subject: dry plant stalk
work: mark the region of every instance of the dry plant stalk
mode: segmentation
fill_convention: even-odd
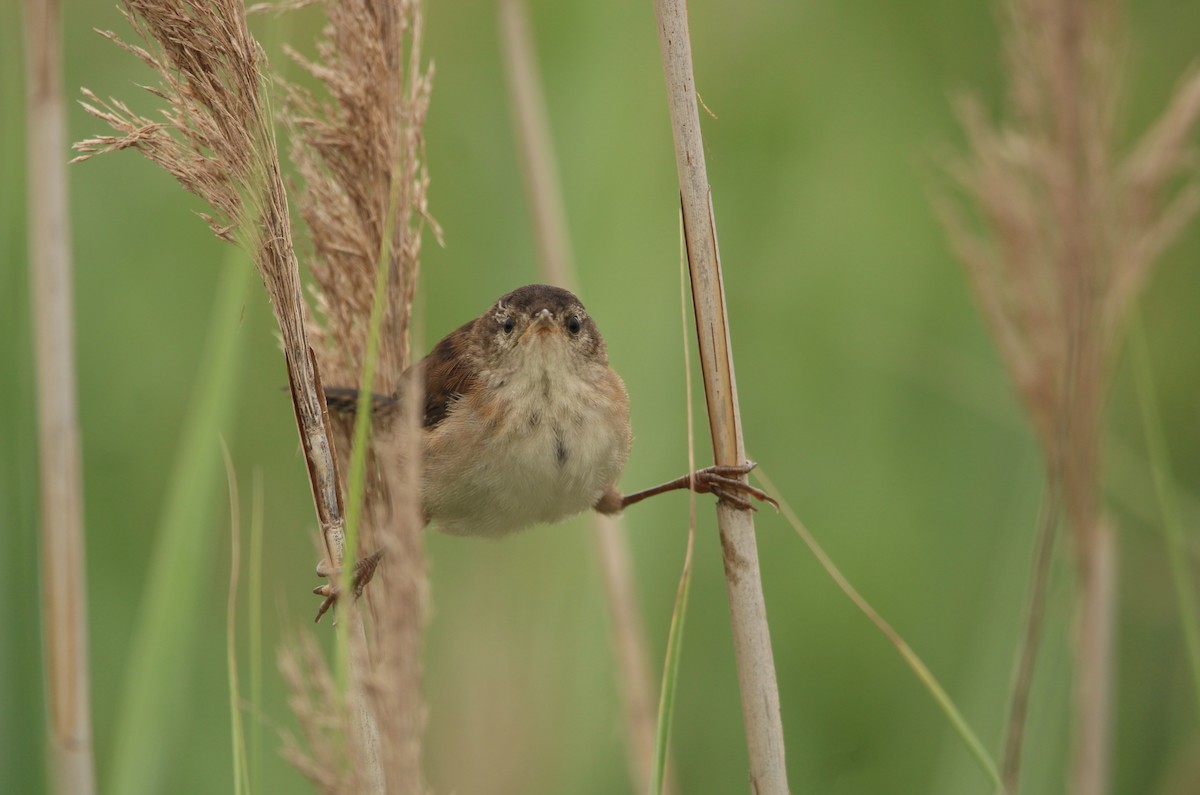
[[[711,435],[716,465],[735,465],[746,461],[716,233],[699,121],[685,0],[654,0],[679,176],[687,254]],[[788,790],[779,697],[759,568],[753,513],[735,508],[718,502],[717,511],[749,758],[751,791],[757,795],[786,795]]]
[[[951,201],[939,207],[954,249],[964,263],[984,315],[1044,452],[1051,501],[1060,497],[1071,534],[1077,581],[1074,746],[1069,783],[1075,795],[1095,795],[1108,791],[1115,590],[1115,529],[1103,511],[1100,490],[1100,451],[1102,415],[1113,355],[1126,312],[1157,258],[1200,207],[1200,190],[1191,172],[1189,140],[1200,117],[1200,76],[1194,73],[1181,83],[1166,111],[1122,162],[1114,152],[1114,123],[1120,88],[1121,17],[1119,0],[1012,0],[1007,7],[1006,46],[1010,84],[1009,119],[992,126],[975,100],[959,106],[972,154],[953,171],[963,190],[977,205],[984,229],[978,230]],[[1018,719],[1011,727],[1004,776],[1009,791],[1017,789],[1022,728]],[[1021,715],[1027,692],[1014,692],[1012,714]],[[1028,671],[1019,671],[1015,681],[1028,683]]]
[[[423,127],[428,107],[432,73],[421,64],[421,12],[414,0],[331,0],[325,4],[328,23],[314,61],[288,51],[300,66],[321,82],[330,99],[323,101],[299,86],[286,85],[285,120],[293,133],[292,158],[303,181],[299,211],[310,229],[316,301],[322,324],[310,319],[309,332],[329,384],[359,385],[366,358],[368,330],[381,256],[387,277],[374,392],[397,395],[410,355],[410,318],[427,215]],[[324,793],[355,793],[368,789],[407,794],[426,791],[420,761],[426,710],[421,696],[421,652],[427,590],[419,480],[420,407],[420,380],[413,371],[401,414],[371,445],[359,549],[384,552],[385,563],[367,593],[371,608],[368,618],[346,603],[347,621],[365,621],[367,631],[351,633],[353,672],[373,719],[383,782],[345,780],[338,774],[348,766],[360,772],[375,738],[359,738],[342,758],[332,758],[318,741],[319,727],[345,719],[346,707],[334,708],[323,694],[293,688],[293,700],[307,704],[297,714],[308,736],[312,757],[302,757],[294,744],[290,756]],[[324,681],[329,675],[320,656],[291,654],[289,665],[301,663],[311,681]],[[334,435],[343,461],[350,455],[352,422],[337,421]],[[351,735],[365,727],[352,723],[342,725]]]
[[[499,22],[513,117],[541,271],[547,282],[578,292],[563,200],[530,29],[527,6],[520,0],[499,0]],[[628,538],[623,518],[592,512],[590,518],[604,587],[625,724],[625,745],[633,791],[640,791],[650,779],[653,768],[656,722],[655,688],[643,621],[639,610]],[[673,791],[668,777],[665,793]]]
[[[104,102],[85,88],[85,110],[110,125],[118,134],[92,138],[75,144],[80,161],[99,154],[133,147],[173,175],[186,189],[207,201],[214,213],[205,217],[217,237],[240,245],[251,255],[267,290],[280,329],[292,397],[322,535],[330,558],[340,563],[344,538],[344,523],[338,472],[330,439],[324,394],[305,328],[305,313],[269,104],[261,49],[247,29],[244,5],[236,0],[122,0],[122,11],[137,34],[151,49],[125,43],[110,31],[102,34],[146,63],[159,77],[159,86],[147,89],[168,104],[159,122],[136,114],[116,98]]]
[[[88,91],[84,108],[116,129],[117,135],[99,137],[76,144],[83,160],[102,152],[134,147],[175,176],[186,188],[206,200],[215,212],[206,219],[218,237],[241,244],[253,257],[269,294],[280,328],[293,400],[328,561],[334,571],[341,566],[344,553],[344,524],[341,485],[319,370],[310,342],[277,152],[260,47],[247,30],[244,6],[235,0],[124,0],[123,12],[138,35],[151,49],[126,44],[111,33],[104,34],[158,72],[160,84],[150,91],[168,102],[164,123],[138,116],[118,100],[101,101]],[[356,718],[344,736],[352,776],[339,769],[332,779],[346,792],[382,791],[386,779],[376,723],[368,705],[366,674],[355,678],[348,711]],[[350,7],[358,31],[402,25],[411,20],[390,6],[377,9]],[[416,266],[395,269],[394,283],[403,286],[410,301]],[[405,201],[424,186],[410,171],[396,193]],[[403,235],[396,251],[415,262],[416,245]],[[386,188],[373,205],[387,207],[394,197]],[[367,651],[360,632],[356,660],[366,660]],[[373,263],[381,235],[377,231],[369,258]],[[323,238],[325,249],[346,241]],[[427,96],[427,88],[416,87],[413,96]],[[399,59],[399,46],[388,59]],[[403,359],[392,352],[387,361]]]
[[[25,9],[27,72],[27,120],[30,259],[38,415],[41,524],[42,614],[44,625],[51,792],[87,795],[95,791],[90,708],[89,659],[81,454],[74,368],[73,299],[67,189],[65,168],[66,130],[60,37],[60,14],[57,0],[26,0]]]

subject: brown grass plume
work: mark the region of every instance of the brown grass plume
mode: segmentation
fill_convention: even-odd
[[[205,218],[219,238],[240,244],[252,255],[278,318],[300,433],[329,562],[340,567],[344,549],[343,497],[334,445],[348,454],[349,430],[330,426],[320,372],[329,383],[356,385],[363,367],[378,262],[384,257],[387,291],[375,390],[394,393],[409,362],[410,318],[423,231],[428,221],[422,129],[429,99],[431,72],[421,65],[421,14],[412,0],[326,2],[329,23],[313,60],[291,55],[323,84],[327,98],[290,84],[283,88],[293,159],[302,182],[300,213],[310,228],[319,323],[307,312],[301,293],[262,51],[247,29],[245,8],[234,0],[123,0],[123,12],[144,46],[126,43],[110,32],[102,33],[157,72],[159,83],[148,90],[167,104],[158,121],[139,115],[118,99],[102,100],[85,89],[85,109],[115,130],[76,144],[81,159],[132,147],[156,162],[213,209]],[[344,619],[366,629],[352,634],[353,682],[348,698],[338,691],[313,643],[305,639],[280,662],[308,748],[290,739],[286,753],[323,792],[423,792],[419,759],[424,710],[420,695],[420,638],[424,622],[425,576],[414,442],[418,431],[414,418],[404,415],[378,443],[364,510],[365,540],[388,560],[370,591],[376,608],[366,617],[349,608]]]
[[[1077,584],[1074,744],[1070,789],[1080,795],[1107,792],[1115,594],[1115,529],[1103,511],[1100,485],[1102,415],[1112,363],[1126,313],[1157,258],[1196,212],[1200,196],[1190,162],[1190,139],[1200,115],[1200,75],[1193,73],[1180,84],[1165,112],[1124,159],[1117,154],[1115,125],[1121,98],[1122,15],[1118,0],[1013,0],[1006,5],[1005,43],[1010,92],[1004,122],[992,123],[974,98],[961,101],[960,112],[970,151],[952,173],[978,215],[973,219],[954,201],[942,201],[939,207],[955,252],[963,262],[992,335],[1044,451],[1051,504],[1061,502],[1071,534]],[[1022,653],[1005,769],[1005,784],[1012,792],[1017,785],[1021,724],[1033,652]],[[1041,606],[1033,605],[1030,620],[1035,622]]]
[[[328,384],[359,385],[366,359],[368,330],[380,267],[385,268],[385,294],[373,391],[389,395],[400,391],[402,375],[410,363],[411,315],[424,228],[430,224],[426,199],[429,177],[425,166],[423,128],[429,102],[432,72],[421,63],[421,8],[408,0],[347,0],[324,3],[328,22],[313,60],[289,48],[289,55],[323,86],[323,98],[295,84],[285,85],[284,117],[292,136],[291,156],[303,183],[298,206],[310,232],[315,297],[319,318],[310,319],[309,331]],[[355,665],[374,719],[384,786],[388,792],[417,793],[424,790],[420,759],[425,713],[421,693],[421,639],[425,620],[426,580],[418,464],[419,417],[404,410],[371,441],[359,550],[383,552],[384,563],[367,593],[366,633],[353,635]],[[311,756],[303,767],[324,792],[360,792],[358,785],[330,775],[329,761],[310,736]],[[351,422],[337,422],[334,438],[344,461],[351,455]],[[421,401],[409,399],[404,406],[414,410]],[[418,383],[404,389],[411,396]]]

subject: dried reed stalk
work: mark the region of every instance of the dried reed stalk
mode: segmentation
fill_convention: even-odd
[[[526,6],[521,0],[499,0],[499,21],[512,113],[541,271],[546,281],[576,291],[576,277],[563,200]],[[655,688],[643,621],[639,608],[625,523],[621,517],[591,513],[592,536],[596,546],[608,610],[617,677],[623,705],[627,760],[633,791],[641,791],[652,775],[655,739]]]
[[[699,121],[685,0],[654,0],[679,176],[686,245],[710,428],[716,465],[735,465],[746,461],[741,425],[717,239]],[[752,512],[741,510],[720,502],[717,511],[749,757],[751,791],[757,795],[784,795],[788,790],[779,697],[761,581]]]
[[[146,63],[159,77],[159,86],[147,89],[168,103],[160,122],[138,115],[115,98],[105,102],[85,88],[85,110],[110,125],[118,133],[77,142],[78,162],[102,153],[133,147],[173,175],[186,189],[208,202],[214,214],[205,218],[218,238],[240,244],[251,256],[266,287],[280,330],[293,402],[321,532],[330,559],[340,565],[344,540],[342,499],[319,372],[307,336],[302,295],[266,87],[261,49],[247,29],[244,5],[236,0],[122,0],[122,12],[149,49],[123,42],[112,31],[101,34]]]
[[[150,90],[169,104],[162,123],[141,117],[117,100],[103,102],[87,91],[86,110],[109,124],[118,133],[77,143],[81,160],[103,152],[135,147],[210,204],[215,214],[206,218],[218,237],[242,245],[252,256],[267,289],[280,328],[293,403],[330,569],[341,569],[345,552],[345,527],[341,485],[319,368],[309,341],[284,187],[281,176],[260,46],[248,33],[244,6],[235,0],[124,0],[123,12],[138,35],[151,49],[126,44],[111,33],[103,34],[145,62],[160,75],[159,87]],[[382,792],[385,778],[377,726],[367,702],[366,685],[359,676],[349,696],[354,720],[345,734],[353,776],[334,776],[346,792]],[[388,25],[389,17],[359,18],[359,28]],[[366,658],[365,642],[360,642],[360,659]]]
[[[309,331],[330,384],[359,384],[370,357],[369,321],[376,305],[382,310],[373,392],[397,394],[410,359],[410,320],[423,233],[428,222],[423,131],[433,74],[421,62],[422,19],[419,4],[411,0],[332,0],[324,4],[328,22],[314,61],[289,50],[289,54],[324,86],[327,101],[296,85],[286,86],[285,118],[293,134],[292,158],[303,181],[299,210],[311,233],[316,300],[322,324],[310,320]],[[368,618],[346,604],[347,619],[366,630],[351,635],[353,674],[363,685],[364,706],[374,717],[373,725],[347,728],[378,733],[350,751],[350,767],[372,766],[365,752],[377,754],[383,781],[369,782],[371,791],[419,793],[425,790],[420,758],[426,712],[421,693],[421,652],[427,590],[419,489],[420,381],[404,386],[405,412],[371,442],[362,515],[363,549],[383,552],[386,562],[368,593],[372,609]],[[315,746],[302,768],[324,792],[357,792],[359,784],[342,781]],[[334,435],[343,459],[351,454],[352,423],[337,422]],[[304,711],[325,721],[347,713],[325,711],[317,702]],[[376,287],[383,287],[382,303],[377,304]],[[318,733],[316,726],[307,728],[310,739]]]
[[[60,16],[58,0],[25,0],[25,33],[27,64],[27,122],[30,259],[37,392],[41,513],[42,606],[46,652],[51,793],[86,795],[95,791],[90,709],[89,658],[81,453],[74,369],[73,304],[65,153],[67,148],[60,37]]]
[[[972,154],[953,171],[964,191],[977,205],[985,229],[978,231],[950,201],[939,206],[955,251],[964,263],[999,350],[1044,451],[1049,488],[1058,490],[1070,529],[1077,582],[1074,727],[1071,792],[1094,795],[1108,791],[1111,721],[1116,550],[1114,526],[1104,514],[1100,492],[1101,421],[1112,361],[1126,311],[1159,255],[1200,207],[1200,189],[1191,173],[1189,139],[1200,116],[1200,75],[1194,73],[1180,85],[1167,110],[1123,162],[1114,154],[1114,118],[1120,92],[1121,15],[1118,0],[1011,0],[1005,38],[1010,84],[1009,121],[993,128],[976,102],[963,101],[960,112]],[[1005,778],[1010,791],[1018,785],[1021,726],[1010,729]],[[1023,653],[1010,715],[1023,715],[1033,654]],[[1182,188],[1171,191],[1181,176],[1187,177]],[[1031,606],[1031,621],[1042,608]]]

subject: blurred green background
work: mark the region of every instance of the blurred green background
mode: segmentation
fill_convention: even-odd
[[[949,98],[970,87],[996,109],[1004,92],[993,4],[945,0],[736,3],[692,0],[691,23],[699,93],[718,118],[703,117],[748,448],[853,581],[929,663],[994,754],[1000,746],[1004,705],[1040,494],[1040,458],[927,198],[946,156],[962,146]],[[126,152],[70,168],[80,403],[84,450],[95,740],[100,782],[111,774],[112,735],[150,556],[226,250],[194,215],[201,205],[141,157]],[[587,524],[576,521],[497,542],[429,536],[433,608],[427,646],[428,776],[437,793],[628,793],[604,605]],[[631,394],[636,445],[621,485],[631,491],[681,474],[687,466],[678,277],[677,188],[652,4],[534,2],[531,9],[584,299]],[[759,513],[759,545],[780,686],[791,786],[795,793],[986,793],[991,788],[931,700],[884,639],[849,604],[779,516]],[[513,287],[538,278],[506,100],[494,3],[462,0],[428,6],[425,51],[437,66],[427,131],[432,212],[445,230],[446,247],[426,242],[419,304],[426,339],[434,341]],[[44,790],[44,701],[37,602],[36,464],[26,245],[22,44],[16,3],[6,3],[0,44],[0,567],[0,790],[27,794]],[[1200,733],[1135,397],[1124,359],[1117,366],[1108,425],[1107,501],[1121,528],[1116,793],[1200,792]],[[237,328],[242,352],[235,413],[223,427],[247,501],[252,470],[262,469],[266,509],[267,691],[257,724],[271,749],[260,766],[266,792],[308,792],[303,779],[274,753],[278,726],[293,726],[272,660],[284,633],[311,621],[315,520],[268,305],[255,282]],[[674,738],[679,793],[745,793],[747,767],[720,559],[712,512],[702,499],[693,597],[684,644]],[[199,587],[204,612],[174,689],[178,733],[146,752],[166,768],[162,792],[209,793],[232,789],[224,639],[229,547],[226,492],[215,487],[203,548],[212,555],[211,578]],[[1194,225],[1163,260],[1142,302],[1159,400],[1195,564],[1200,474],[1200,228]],[[1166,0],[1131,3],[1125,142],[1162,108],[1175,80],[1199,54],[1200,4]],[[1062,792],[1067,744],[1069,585],[1061,543],[1027,744],[1027,793]],[[660,665],[685,541],[687,499],[679,494],[632,508],[627,517],[656,672]],[[127,30],[112,4],[65,0],[66,93],[85,86],[149,112],[148,71],[91,29]],[[321,17],[314,8],[290,16],[288,40],[309,54]],[[71,140],[104,130],[72,106]],[[253,27],[273,38],[277,19],[261,17]],[[697,423],[698,451],[708,458],[705,423]]]

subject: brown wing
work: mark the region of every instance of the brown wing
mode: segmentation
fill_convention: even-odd
[[[468,347],[472,344],[471,331],[475,321],[470,321],[443,338],[419,365],[424,367],[425,392],[423,426],[427,431],[435,428],[443,421],[455,402],[472,389],[477,379],[477,371],[474,361],[475,357]]]
[[[474,320],[457,329],[442,340],[417,366],[424,367],[424,402],[423,427],[428,430],[438,427],[456,401],[475,384],[476,372],[469,349],[471,330]],[[331,412],[352,417],[356,413],[359,391],[351,387],[327,387],[325,391],[328,408]],[[389,420],[399,412],[400,400],[393,396],[372,394],[372,416],[376,419]]]

